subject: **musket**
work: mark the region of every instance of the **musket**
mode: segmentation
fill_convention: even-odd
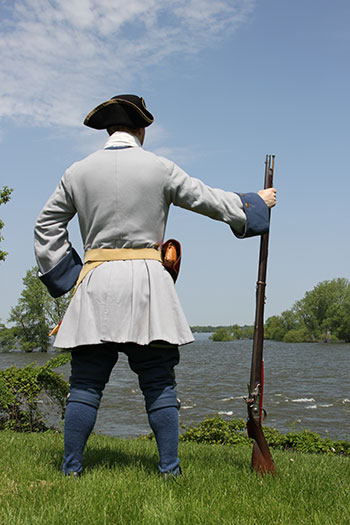
[[[266,280],[268,251],[269,233],[261,235],[258,272],[258,277],[256,289],[256,308],[254,329],[253,348],[251,365],[250,384],[248,385],[249,393],[246,399],[248,412],[247,429],[249,437],[255,440],[252,453],[252,466],[254,470],[261,474],[269,473],[276,474],[276,468],[262,429],[262,422],[265,412],[263,408],[263,394],[264,372],[263,354],[264,332],[264,312]],[[274,156],[266,155],[265,168],[265,178],[264,187],[265,189],[273,187]]]

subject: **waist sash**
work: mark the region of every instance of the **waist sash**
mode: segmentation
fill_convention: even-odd
[[[73,293],[74,294],[80,284],[90,271],[103,263],[108,261],[127,260],[155,260],[162,261],[161,252],[154,248],[142,248],[138,249],[130,248],[123,248],[117,249],[102,248],[98,249],[93,249],[85,251],[84,259],[84,263],[77,280]]]

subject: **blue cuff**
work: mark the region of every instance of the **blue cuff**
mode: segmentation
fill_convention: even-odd
[[[179,400],[177,399],[176,392],[173,385],[168,385],[161,391],[156,391],[148,394],[145,398],[146,411],[149,413],[161,408],[170,407],[175,407],[179,409]]]
[[[67,403],[72,402],[76,402],[86,404],[92,406],[97,409],[99,408],[100,402],[102,396],[102,392],[95,389],[90,388],[86,390],[81,389],[73,387],[71,387],[67,399]]]
[[[83,264],[77,252],[72,248],[70,252],[58,263],[49,271],[39,276],[40,280],[46,285],[51,296],[55,298],[62,296],[74,286],[77,280]]]
[[[243,207],[247,220],[245,230],[242,234],[235,232],[231,226],[231,228],[236,237],[240,238],[244,238],[261,235],[267,233],[269,230],[269,220],[270,218],[269,209],[262,198],[256,193],[238,193],[237,195],[242,199]]]

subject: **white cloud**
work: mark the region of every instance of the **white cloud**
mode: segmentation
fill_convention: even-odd
[[[53,124],[68,126],[80,125],[88,101],[92,103],[99,102],[103,96],[109,97],[113,85],[113,91],[126,89],[137,76],[145,73],[150,66],[158,63],[175,53],[188,54],[196,53],[233,31],[238,25],[244,22],[254,6],[254,0],[125,0],[1,0],[0,5],[0,51],[1,55],[0,72],[0,117],[27,120],[36,125]],[[80,99],[83,92],[85,100]]]

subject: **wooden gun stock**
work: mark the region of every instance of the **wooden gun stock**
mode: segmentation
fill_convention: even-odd
[[[253,348],[251,366],[251,371],[248,397],[246,398],[248,413],[247,429],[249,437],[255,440],[252,455],[252,465],[253,469],[261,474],[268,473],[276,474],[276,468],[274,463],[262,429],[262,422],[264,413],[263,404],[263,384],[264,380],[263,357],[264,327],[264,312],[266,280],[268,251],[269,233],[261,235],[257,286],[256,291],[256,308],[254,330]],[[273,187],[274,156],[267,155],[265,165],[265,176],[264,189]]]

